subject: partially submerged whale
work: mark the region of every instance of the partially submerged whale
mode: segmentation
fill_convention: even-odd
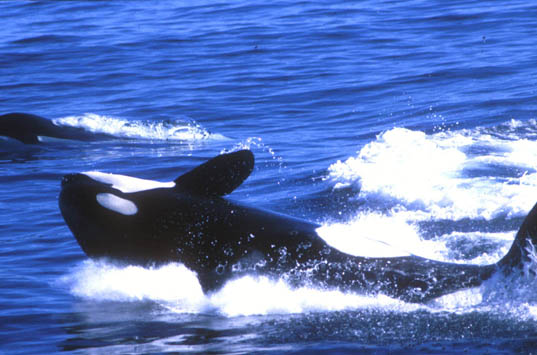
[[[102,134],[95,134],[78,127],[62,126],[57,125],[52,121],[37,115],[22,113],[9,113],[0,116],[0,136],[10,137],[26,144],[36,144],[40,143],[40,138],[43,137],[84,141],[89,141],[101,139],[110,138],[109,136]]]
[[[210,292],[219,288],[228,280],[250,274],[286,279],[293,286],[312,286],[364,293],[381,293],[410,302],[422,302],[463,289],[478,286],[498,272],[508,274],[515,271],[520,272],[537,242],[537,204],[523,222],[509,251],[498,263],[489,265],[468,265],[442,262],[411,255],[395,257],[364,257],[349,255],[330,246],[316,234],[317,224],[266,210],[243,205],[223,197],[238,187],[253,171],[254,157],[248,149],[220,155],[179,177],[173,182],[164,183],[98,172],[89,172],[66,175],[63,179],[59,202],[62,215],[84,252],[91,258],[108,258],[125,262],[146,265],[170,262],[180,262],[196,273],[204,292]]]

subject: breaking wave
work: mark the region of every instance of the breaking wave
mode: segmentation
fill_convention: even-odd
[[[472,130],[449,131],[432,134],[401,128],[395,128],[378,135],[376,140],[367,144],[354,156],[330,165],[327,177],[335,189],[353,188],[360,193],[360,198],[381,200],[397,208],[399,213],[411,214],[408,219],[420,220],[429,219],[443,219],[458,220],[464,218],[483,218],[489,220],[498,217],[523,216],[533,206],[537,184],[537,142],[533,140],[537,132],[536,121],[522,122],[514,120],[494,128],[480,128]]]

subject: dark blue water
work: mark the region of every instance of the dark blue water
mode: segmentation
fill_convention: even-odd
[[[434,259],[481,264],[495,262],[506,252],[522,219],[537,200],[537,6],[527,1],[446,2],[422,1],[305,2],[236,2],[229,3],[173,1],[149,2],[0,2],[0,113],[28,112],[112,138],[97,142],[47,140],[35,147],[7,139],[0,139],[0,351],[11,354],[74,351],[97,353],[197,352],[202,353],[326,353],[409,353],[497,353],[534,352],[537,347],[537,280],[532,276],[491,280],[479,288],[465,291],[420,306],[377,295],[346,294],[334,290],[294,289],[281,280],[246,278],[232,281],[216,294],[203,296],[195,275],[178,263],[155,269],[115,266],[87,259],[64,223],[57,205],[61,176],[71,172],[99,170],[166,182],[220,152],[249,147],[256,156],[256,170],[231,198],[319,222],[323,238],[348,252],[367,249],[361,237],[384,239],[399,248]]]

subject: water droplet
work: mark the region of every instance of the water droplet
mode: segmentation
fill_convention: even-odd
[[[225,265],[219,264],[216,268],[215,270],[217,274],[222,275],[224,273],[225,269]]]

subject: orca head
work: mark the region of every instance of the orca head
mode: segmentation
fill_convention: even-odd
[[[62,180],[62,187],[59,199],[59,204],[62,215],[84,251],[91,256],[105,256],[110,253],[114,253],[114,241],[127,230],[140,211],[138,204],[134,199],[135,194],[123,191],[108,180],[114,179],[118,181],[123,180],[121,176],[92,172],[71,174],[64,176]]]
[[[53,124],[48,122],[43,118],[35,115],[22,113],[10,113],[8,114],[0,115],[0,135],[18,140],[19,141],[26,144],[35,144],[39,143],[39,136],[47,125],[48,124]]]
[[[65,175],[62,180],[62,187],[59,199],[60,210],[65,221],[85,253],[91,257],[107,256],[128,259],[128,253],[142,255],[151,238],[158,238],[150,228],[154,225],[162,213],[172,208],[188,209],[191,196],[199,198],[216,198],[231,192],[245,180],[253,169],[253,154],[249,151],[243,150],[215,157],[182,175],[172,182],[161,182],[136,178],[122,175],[109,174],[95,171]],[[186,196],[182,200],[179,196]],[[143,258],[137,255],[138,260]]]
[[[124,196],[126,191],[122,190],[107,180],[116,179],[120,179],[120,176],[109,174],[104,174],[97,172],[88,172],[84,173],[70,174],[63,177],[62,182],[62,191],[60,197],[60,207],[67,206],[71,209],[83,208],[86,209],[98,209],[103,208],[115,213],[127,216],[136,214],[138,210],[136,204]],[[104,179],[100,179],[101,175]]]

